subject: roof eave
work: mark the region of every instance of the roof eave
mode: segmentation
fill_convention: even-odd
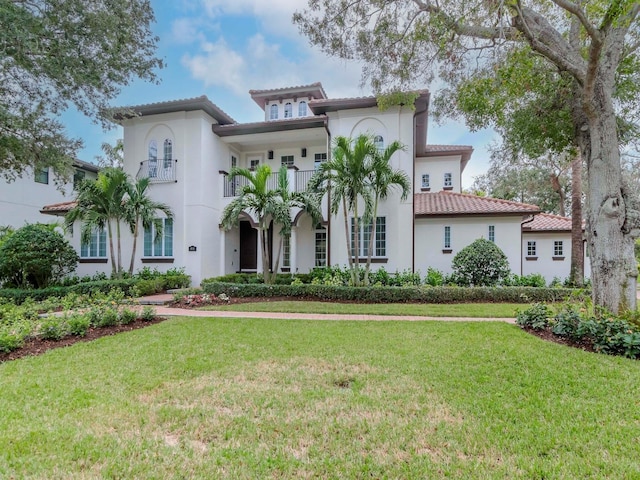
[[[326,116],[322,115],[320,116],[297,118],[291,120],[273,121],[268,121],[256,123],[227,125],[212,125],[212,132],[221,137],[225,137],[239,135],[244,135],[262,133],[268,133],[284,131],[298,130],[325,127]]]

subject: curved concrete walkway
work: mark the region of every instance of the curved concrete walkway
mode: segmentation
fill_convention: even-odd
[[[164,294],[147,297],[138,299],[138,303],[153,306],[159,316],[215,317],[220,318],[248,318],[279,319],[314,320],[343,321],[452,321],[475,322],[498,322],[515,323],[515,318],[487,318],[465,317],[440,317],[418,316],[355,314],[321,314],[266,312],[248,312],[213,310],[208,311],[167,307],[165,303],[173,300],[173,296]]]

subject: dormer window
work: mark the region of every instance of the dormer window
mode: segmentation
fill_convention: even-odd
[[[272,104],[270,107],[270,117],[269,115],[270,120],[274,120],[278,119],[278,108],[277,104]]]
[[[444,189],[449,190],[450,190],[453,188],[452,179],[452,173],[445,173],[444,176]]]
[[[303,117],[307,116],[307,104],[305,101],[301,101],[298,106],[298,115],[299,117]]]
[[[288,101],[285,105],[284,110],[284,118],[292,118],[292,104],[289,102]]]

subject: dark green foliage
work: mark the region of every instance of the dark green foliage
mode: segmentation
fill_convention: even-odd
[[[144,306],[140,315],[140,318],[144,321],[151,321],[155,319],[156,317],[156,312],[154,307],[147,305],[145,306]]]
[[[9,332],[4,331],[0,331],[0,353],[7,353],[15,350],[21,347],[24,343],[24,338],[20,335]]]
[[[518,312],[516,320],[517,324],[525,328],[530,328],[536,330],[544,330],[549,324],[549,320],[552,314],[551,310],[544,304],[540,303],[535,303],[529,308],[521,312]]]
[[[68,331],[70,335],[77,336],[85,336],[90,326],[90,320],[88,315],[82,314],[73,314],[67,318]]]
[[[68,327],[63,317],[49,316],[41,323],[39,333],[41,338],[45,340],[50,340],[57,341],[61,339],[67,335],[68,331]]]
[[[136,312],[127,308],[122,308],[118,313],[118,323],[122,325],[127,325],[132,323],[136,320],[137,316]]]
[[[465,286],[496,286],[509,276],[510,272],[508,261],[506,256],[494,242],[481,238],[464,248],[456,254],[452,262],[452,266],[457,284]]]
[[[516,286],[539,287],[546,287],[546,282],[544,278],[541,274],[533,274],[522,276],[516,274],[512,274],[505,278],[502,284],[506,286]]]
[[[153,295],[157,293],[162,292],[164,288],[164,284],[161,278],[154,278],[156,279],[141,280],[136,283],[136,287],[137,291],[140,296],[144,296]]]
[[[440,271],[431,267],[429,267],[427,271],[427,275],[426,275],[424,283],[431,286],[443,286],[445,278],[443,273]]]
[[[569,338],[573,340],[578,340],[581,336],[579,333],[579,329],[582,319],[580,314],[574,310],[569,308],[560,312],[554,317],[554,321],[552,327],[552,332],[556,335]]]
[[[572,296],[577,299],[588,296],[588,292],[568,289],[519,287],[476,287],[470,288],[448,287],[376,287],[366,288],[313,284],[274,285],[256,284],[238,284],[215,282],[202,282],[203,292],[219,295],[223,292],[230,297],[300,297],[340,301],[357,301],[371,303],[447,303],[470,302],[494,302],[527,303],[533,301],[558,302]]]
[[[51,226],[40,224],[32,224],[20,228],[0,246],[0,282],[6,285],[24,288],[32,287],[39,288],[45,287],[50,283],[61,279],[65,276],[74,271],[78,262],[78,256],[74,249],[62,235],[52,230]]]

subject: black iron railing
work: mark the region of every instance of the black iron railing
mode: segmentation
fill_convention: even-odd
[[[152,159],[140,162],[140,167],[135,178],[149,178],[151,183],[162,183],[177,182],[177,159]]]

